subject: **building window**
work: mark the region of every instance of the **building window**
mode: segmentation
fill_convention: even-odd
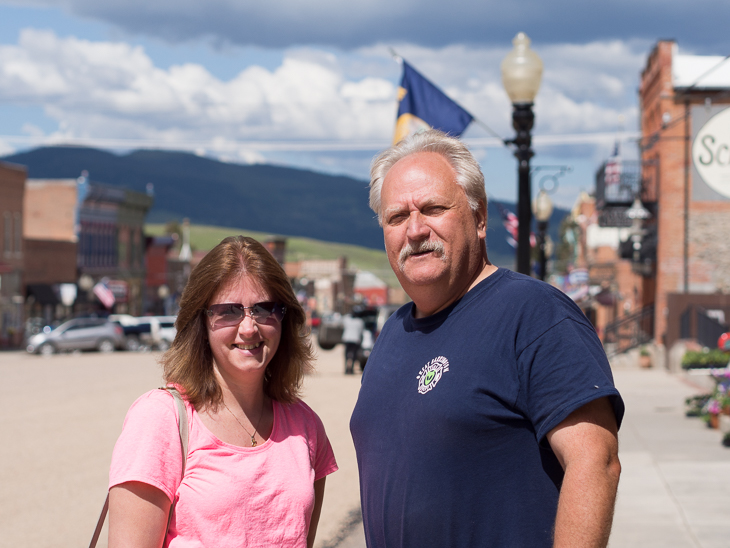
[[[135,244],[135,235],[133,229],[128,228],[128,240],[127,261],[127,265],[130,269],[134,267],[134,260],[135,250],[134,252]]]
[[[10,212],[4,212],[4,252],[5,256],[9,256],[12,251],[12,217]]]
[[[136,269],[141,267],[142,250],[141,239],[141,228],[135,227],[133,234],[133,265]]]
[[[22,253],[22,217],[20,212],[16,212],[14,215],[15,219],[15,252],[19,257]]]
[[[79,237],[78,263],[78,267],[84,267],[89,266],[88,258],[89,254],[89,227],[87,222],[81,220],[81,227]]]

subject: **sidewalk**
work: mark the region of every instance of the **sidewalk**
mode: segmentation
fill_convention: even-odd
[[[622,471],[612,533],[609,546],[615,548],[726,548],[730,546],[730,449],[721,445],[721,432],[707,428],[701,419],[684,417],[684,398],[703,391],[693,379],[667,373],[660,369],[643,370],[617,365],[614,371],[615,381],[626,403],[626,413],[620,433],[620,453]],[[359,523],[336,548],[365,548],[362,527]]]
[[[722,433],[707,428],[701,419],[684,417],[684,398],[703,391],[694,379],[680,375],[671,375],[662,370],[614,369],[615,382],[625,400],[627,412],[619,435],[622,472],[610,546],[616,548],[717,548],[730,546],[730,449],[721,445]]]

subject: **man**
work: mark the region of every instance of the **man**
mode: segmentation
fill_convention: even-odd
[[[358,358],[358,354],[361,347],[365,326],[363,318],[354,314],[348,314],[343,317],[343,333],[341,339],[345,346],[345,374],[354,374],[354,365]]]
[[[370,203],[383,228],[387,256],[402,286],[412,300],[393,315],[381,333],[371,355],[351,423],[360,472],[362,509],[367,543],[369,547],[598,547],[607,545],[619,475],[617,432],[623,413],[623,403],[614,386],[605,354],[592,326],[569,298],[549,285],[489,264],[486,248],[487,212],[483,176],[475,159],[460,141],[430,130],[405,140],[375,158],[371,172]]]

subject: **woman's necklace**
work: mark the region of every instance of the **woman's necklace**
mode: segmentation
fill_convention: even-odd
[[[223,404],[224,406],[233,417],[244,430],[250,438],[252,447],[257,447],[257,442],[255,438],[261,419],[262,419],[265,402],[265,399],[262,405],[261,412],[255,428],[253,434],[250,433],[241,422],[233,413],[227,406],[224,401]]]

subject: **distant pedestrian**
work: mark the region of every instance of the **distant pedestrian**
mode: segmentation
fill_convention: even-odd
[[[367,546],[382,548],[422,547],[605,547],[608,541],[620,471],[617,436],[624,409],[600,341],[585,315],[566,295],[546,283],[491,265],[486,254],[487,202],[480,165],[461,142],[434,130],[408,138],[375,158],[371,172],[370,202],[383,228],[387,257],[404,290],[413,299],[387,320],[370,356],[351,423],[360,473],[362,510]]]
[[[345,374],[354,374],[354,364],[358,357],[362,342],[363,334],[365,328],[365,324],[362,318],[352,314],[346,314],[343,318],[343,328],[342,341],[345,345]]]
[[[362,340],[360,352],[360,366],[363,371],[367,360],[372,350],[374,343],[375,337],[372,329],[368,327],[367,322],[364,330]]]
[[[313,357],[302,309],[282,268],[265,248],[255,240],[240,236],[223,239],[194,269],[182,295],[175,340],[163,359],[165,380],[183,395],[190,428],[187,461],[182,481],[180,441],[173,398],[166,391],[154,390],[137,399],[127,415],[121,435],[114,449],[110,474],[109,547],[130,546],[205,546],[209,547],[262,546],[313,547],[327,476],[338,468],[321,420],[298,396],[304,373],[310,370]],[[167,528],[172,500],[176,504]]]

